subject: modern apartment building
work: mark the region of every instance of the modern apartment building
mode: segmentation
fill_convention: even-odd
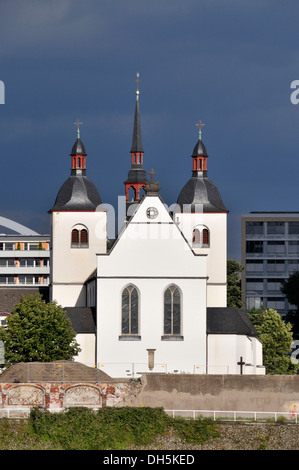
[[[299,269],[299,212],[252,212],[241,217],[241,262],[245,269],[242,276],[242,285],[243,301],[247,309],[254,307],[258,307],[263,304],[267,308],[274,308],[284,317],[291,307],[285,298],[280,289],[282,281],[288,278],[290,274]]]
[[[10,235],[0,234],[0,312],[9,312],[19,300],[21,295],[39,292],[43,294],[47,300],[48,296],[50,271],[50,235]]]

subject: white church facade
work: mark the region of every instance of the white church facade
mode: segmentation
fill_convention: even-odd
[[[70,176],[60,188],[53,208],[49,211],[51,218],[51,298],[64,307],[71,320],[82,350],[75,360],[90,365],[95,365],[112,377],[137,377],[146,372],[217,374],[265,374],[265,369],[262,364],[262,347],[246,312],[226,307],[227,221],[228,212],[216,187],[207,176],[207,152],[200,135],[192,154],[192,176],[179,193],[176,207],[169,211],[159,193],[159,183],[154,181],[153,170],[149,181],[143,166],[143,148],[140,123],[139,94],[137,89],[131,156],[131,165],[125,185],[127,217],[121,232],[107,249],[107,211],[96,188],[86,174],[86,152],[79,133],[71,152],[72,167]],[[133,200],[128,196],[133,189]]]

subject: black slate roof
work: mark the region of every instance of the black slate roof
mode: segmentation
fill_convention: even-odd
[[[206,176],[200,175],[202,176],[192,176],[182,189],[177,200],[177,203],[183,212],[229,212],[224,205],[222,198],[215,184]]]
[[[64,309],[66,312],[67,317],[71,320],[72,327],[76,333],[96,333],[96,315],[95,308],[89,307],[65,307]]]
[[[251,336],[257,336],[256,330],[252,324],[246,311],[245,310],[225,307],[207,307],[207,334],[231,334]]]
[[[51,211],[57,211],[64,210],[68,211],[73,210],[95,210],[102,202],[100,195],[97,189],[90,179],[85,175],[71,175],[62,186],[59,191],[54,205]]]
[[[78,137],[73,146],[71,152],[70,156],[77,155],[87,155],[85,148],[80,138]]]
[[[133,165],[132,166],[128,173],[128,177],[125,183],[136,183],[140,182],[143,183],[147,183],[147,179],[146,172],[141,165],[137,164]]]
[[[133,133],[132,144],[130,152],[133,153],[137,153],[141,152],[142,153],[144,152],[142,140],[141,129],[140,119],[139,104],[139,98],[138,100],[137,98],[135,107],[134,124]]]
[[[208,157],[207,151],[205,146],[201,139],[199,139],[195,146],[193,150],[192,157],[200,156],[204,156]]]

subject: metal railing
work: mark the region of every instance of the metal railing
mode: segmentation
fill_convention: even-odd
[[[290,424],[298,424],[298,413],[296,413],[291,410],[288,412],[279,412],[275,411],[271,412],[261,411],[234,411],[212,410],[171,410],[165,409],[165,412],[172,417],[180,417],[188,419],[195,419],[201,417],[206,417],[211,418],[215,421],[220,422],[254,422],[259,423],[270,422],[278,422]],[[0,419],[3,418],[16,419],[29,418],[31,407],[26,406],[22,407],[10,407],[0,408]],[[59,413],[63,412],[67,409],[63,407],[64,408],[48,408],[48,411],[55,413]],[[89,407],[96,411],[100,407]]]
[[[165,412],[173,417],[178,417],[178,416],[191,419],[189,418],[195,419],[201,417],[208,417],[213,418],[214,421],[249,421],[262,422],[274,420],[276,422],[280,420],[290,422],[297,424],[298,420],[298,414],[292,410],[288,412],[281,412],[275,411],[271,412],[261,411],[238,411],[208,410],[167,410],[166,408]]]

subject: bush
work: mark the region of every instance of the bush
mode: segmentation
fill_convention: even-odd
[[[32,409],[30,416],[31,430],[42,439],[53,442],[56,447],[68,450],[110,450],[125,449],[132,445],[143,446],[150,444],[158,437],[162,435],[168,430],[172,428],[184,441],[192,443],[203,443],[209,438],[217,435],[214,422],[209,419],[201,418],[194,420],[186,420],[182,418],[170,418],[162,408],[151,408],[147,407],[137,408],[132,407],[108,408],[103,408],[96,412],[90,409],[82,407],[69,408],[66,412],[56,414],[39,409]]]
[[[210,438],[218,437],[220,435],[214,422],[212,419],[199,417],[199,418],[187,420],[181,417],[177,417],[172,419],[172,425],[174,429],[177,433],[181,439],[188,443],[195,444],[201,444],[205,442]]]

